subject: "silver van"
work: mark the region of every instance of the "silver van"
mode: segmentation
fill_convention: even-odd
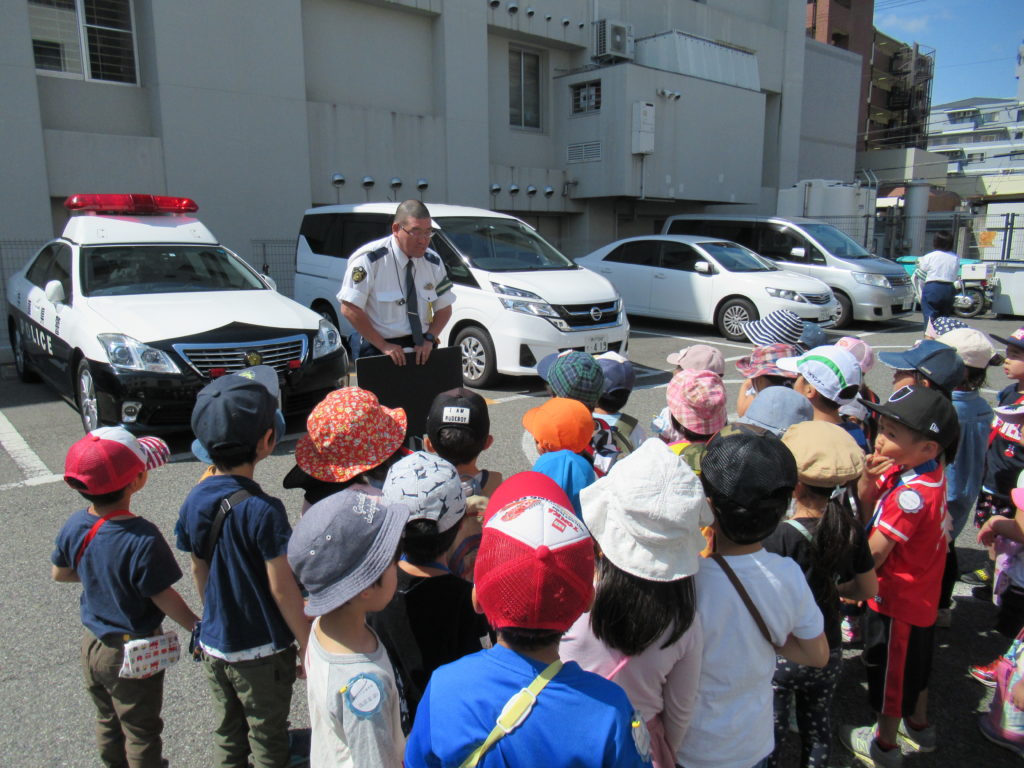
[[[664,223],[662,234],[682,234],[708,236],[737,242],[779,263],[786,269],[818,278],[832,288],[841,308],[835,327],[844,327],[853,319],[864,321],[882,321],[908,314],[914,310],[915,297],[909,276],[899,264],[873,255],[839,229],[815,219],[701,214],[672,215]]]

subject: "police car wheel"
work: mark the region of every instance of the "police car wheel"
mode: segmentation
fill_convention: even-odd
[[[20,380],[27,383],[38,381],[39,377],[29,366],[24,347],[23,339],[20,331],[15,327],[11,330],[10,339],[16,371]]]
[[[87,360],[83,359],[78,364],[76,379],[76,400],[83,427],[86,432],[92,431],[100,426],[95,382]]]
[[[482,387],[491,383],[497,377],[495,354],[493,345],[487,332],[481,328],[474,326],[470,326],[460,331],[456,338],[455,343],[461,349],[463,379],[465,386]]]

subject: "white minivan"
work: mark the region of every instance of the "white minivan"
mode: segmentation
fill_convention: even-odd
[[[627,353],[629,325],[615,288],[603,277],[575,264],[541,237],[532,227],[512,216],[479,208],[429,203],[434,232],[430,247],[442,257],[456,294],[452,318],[441,335],[440,344],[461,346],[464,383],[477,387],[492,383],[498,374],[535,375],[537,363],[548,354],[568,348],[595,354],[609,350]],[[305,211],[296,246],[295,300],[335,322],[345,335],[352,330],[339,312],[336,298],[349,256],[361,245],[390,233],[396,202],[322,206]]]

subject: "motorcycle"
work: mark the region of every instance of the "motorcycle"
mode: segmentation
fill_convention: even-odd
[[[956,291],[954,298],[954,313],[960,318],[972,318],[987,313],[992,306],[994,291],[994,280],[984,279],[959,279],[954,284]]]

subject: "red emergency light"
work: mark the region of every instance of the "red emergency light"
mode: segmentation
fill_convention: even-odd
[[[64,203],[65,208],[71,211],[88,211],[100,213],[125,214],[190,213],[198,211],[198,206],[195,201],[189,198],[152,195],[146,194],[76,194],[68,197]]]

